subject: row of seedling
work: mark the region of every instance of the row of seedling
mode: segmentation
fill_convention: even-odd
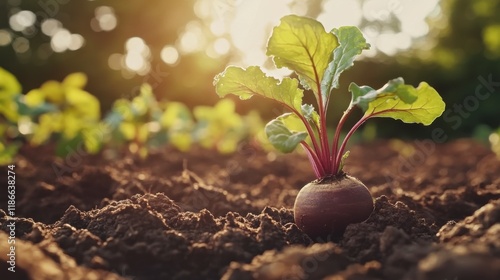
[[[0,164],[6,164],[12,161],[22,143],[26,142],[32,145],[42,145],[52,141],[56,143],[56,153],[61,157],[78,146],[82,146],[88,153],[97,153],[104,149],[116,153],[124,151],[145,158],[152,149],[171,145],[182,151],[187,151],[194,145],[216,150],[222,153],[230,153],[236,150],[241,142],[246,140],[260,142],[265,138],[263,130],[264,124],[256,110],[245,115],[236,114],[234,101],[225,99],[220,101],[214,106],[197,106],[191,109],[181,102],[158,101],[149,84],[142,85],[138,95],[130,99],[123,98],[115,101],[109,113],[102,119],[99,100],[93,95],[83,89],[88,81],[84,73],[74,73],[67,76],[62,82],[49,81],[23,95],[21,91],[21,86],[14,75],[0,67]]]

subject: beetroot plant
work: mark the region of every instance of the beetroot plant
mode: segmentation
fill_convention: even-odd
[[[348,155],[346,144],[355,131],[369,119],[377,117],[397,119],[407,123],[431,124],[444,110],[445,105],[436,90],[423,81],[416,87],[405,84],[401,77],[390,81],[380,89],[350,83],[349,90],[352,95],[350,103],[339,120],[332,140],[327,135],[327,113],[331,97],[339,93],[331,92],[338,87],[340,74],[352,66],[356,56],[370,47],[358,27],[346,26],[326,32],[322,24],[313,19],[294,15],[282,17],[280,24],[274,28],[267,44],[267,55],[273,57],[274,64],[279,68],[285,67],[294,71],[298,79],[287,77],[280,80],[266,75],[260,67],[252,66],[245,69],[231,65],[215,77],[214,82],[217,94],[221,97],[233,94],[244,100],[257,95],[275,100],[291,111],[270,121],[265,128],[267,136],[273,146],[280,151],[286,153],[292,152],[299,144],[305,150],[317,179],[303,187],[297,196],[294,207],[295,223],[306,233],[314,238],[341,233],[348,224],[365,221],[373,210],[373,200],[369,191],[362,182],[344,173],[344,161]],[[356,107],[365,113],[351,128],[342,139],[340,133],[347,119]],[[315,105],[303,103],[304,91],[312,92],[316,101]]]

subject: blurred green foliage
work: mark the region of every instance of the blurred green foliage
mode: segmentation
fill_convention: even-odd
[[[181,151],[188,151],[194,144],[223,153],[231,153],[236,151],[244,141],[256,147],[269,148],[264,137],[264,123],[257,111],[253,111],[244,116],[235,112],[235,103],[230,99],[221,100],[214,106],[195,106],[192,112],[184,103],[176,102],[158,101],[150,84],[143,84],[140,88],[140,94],[130,99],[122,98],[115,101],[104,119],[101,119],[99,99],[83,89],[87,82],[87,76],[80,72],[70,74],[60,82],[52,80],[43,83],[39,88],[33,89],[25,95],[21,94],[21,86],[14,75],[0,67],[0,89],[3,97],[0,101],[0,165],[11,163],[23,143],[36,146],[56,142],[56,153],[60,156],[65,156],[75,151],[84,151],[94,154],[100,152],[103,148],[116,154],[124,150],[129,153],[146,159],[151,149],[172,145]]]
[[[81,73],[74,73],[67,76],[62,82],[50,81],[43,83],[41,87],[30,91],[24,96],[24,102],[29,108],[33,109],[42,107],[49,108],[44,113],[34,116],[33,120],[23,119],[19,124],[30,126],[32,131],[29,132],[30,142],[34,145],[40,145],[50,140],[52,135],[56,134],[60,135],[58,143],[62,149],[72,143],[83,141],[85,149],[92,153],[98,152],[100,148],[99,141],[93,137],[89,137],[89,135],[95,135],[95,131],[99,130],[100,116],[100,105],[98,99],[87,91],[83,90],[87,82],[87,78],[85,74]]]
[[[168,143],[183,151],[189,150],[193,141],[191,135],[194,128],[194,121],[189,110],[184,104],[176,102],[158,102],[149,84],[143,84],[140,90],[140,94],[131,100],[125,99],[119,99],[115,101],[110,112],[106,117],[105,121],[109,128],[111,136],[109,140],[106,140],[108,146],[121,146],[126,144],[130,152],[144,158],[148,155],[150,148],[164,145]]]
[[[399,124],[391,125],[379,121],[378,125],[382,130],[379,136],[424,137],[429,138],[434,128],[444,129],[447,139],[458,137],[470,137],[477,125],[486,125],[493,128],[500,126],[500,116],[498,109],[500,102],[500,32],[497,32],[500,22],[500,0],[479,0],[475,1],[459,0],[441,0],[442,17],[435,22],[430,22],[431,32],[422,44],[423,48],[416,48],[401,54],[391,61],[376,65],[372,62],[359,62],[358,69],[364,67],[360,72],[364,73],[376,80],[396,74],[404,75],[407,82],[414,83],[420,80],[425,80],[434,86],[442,96],[447,105],[445,113],[429,128],[410,126],[406,129]]]
[[[11,162],[18,150],[20,145],[19,143],[11,141],[8,138],[9,130],[13,123],[17,121],[19,117],[18,110],[18,106],[15,98],[21,94],[21,86],[15,77],[11,73],[0,67],[0,165],[5,165]]]

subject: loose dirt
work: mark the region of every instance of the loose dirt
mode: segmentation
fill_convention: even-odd
[[[62,159],[51,156],[55,150],[50,147],[24,147],[16,161],[16,264],[15,273],[8,271],[8,226],[12,221],[7,215],[7,188],[0,197],[0,279],[301,279],[500,279],[500,161],[488,148],[465,139],[438,145],[428,141],[403,142],[397,141],[381,141],[352,147],[345,169],[347,173],[363,181],[375,197],[375,210],[367,221],[349,226],[342,236],[324,240],[312,240],[294,225],[292,207],[299,189],[314,178],[306,157],[300,154],[282,155],[264,152],[245,144],[236,154],[222,155],[198,148],[184,154],[170,148],[153,154],[145,161],[129,156],[107,159],[108,153],[94,156],[74,154]],[[1,167],[2,180],[6,181],[7,167]]]

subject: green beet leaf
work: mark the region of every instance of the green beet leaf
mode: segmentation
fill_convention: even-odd
[[[425,82],[421,82],[415,90],[416,99],[412,102],[405,102],[400,96],[405,96],[408,98],[407,94],[396,95],[392,94],[385,94],[379,95],[368,104],[368,107],[365,112],[364,118],[379,117],[383,117],[397,119],[407,123],[420,123],[424,125],[429,125],[438,117],[442,114],[445,108],[445,104],[440,96],[435,89],[430,86]],[[401,92],[411,92],[410,90],[406,91],[408,86],[405,86]]]
[[[313,19],[294,15],[282,17],[279,25],[274,28],[267,44],[267,55],[272,57],[277,68],[285,67],[295,72],[299,79],[285,78],[281,80],[266,76],[259,67],[251,66],[246,69],[230,66],[223,72],[217,75],[214,80],[215,89],[220,98],[232,93],[244,100],[256,95],[276,100],[292,111],[269,122],[265,128],[266,135],[273,146],[280,151],[286,153],[292,152],[299,144],[305,149],[316,176],[319,179],[339,174],[342,170],[349,152],[345,152],[347,142],[356,130],[367,120],[374,117],[383,117],[397,119],[407,123],[418,123],[429,125],[444,112],[445,105],[438,93],[424,81],[417,88],[406,84],[401,77],[390,81],[379,90],[368,86],[359,86],[352,82],[348,89],[352,94],[351,102],[340,118],[334,134],[333,139],[329,139],[327,124],[327,112],[332,90],[339,87],[339,80],[342,73],[352,67],[357,56],[370,47],[360,30],[353,26],[341,27],[326,33],[322,24]],[[360,107],[365,114],[349,131],[341,141],[341,129],[347,122],[354,107]],[[313,91],[317,102],[314,106],[309,104],[302,104],[304,89]]]
[[[356,26],[346,26],[331,30],[338,39],[340,45],[333,50],[333,60],[328,65],[321,83],[321,91],[323,96],[323,100],[329,100],[330,93],[333,88],[339,88],[339,80],[341,73],[353,66],[354,60],[364,49],[369,49],[370,45],[366,41],[361,31]],[[328,106],[328,102],[324,102],[324,106]]]
[[[268,138],[270,142],[275,148],[281,152],[285,153],[289,153],[293,151],[297,146],[297,145],[303,141],[308,137],[308,132],[302,131],[304,126],[296,115],[289,113],[287,113],[275,119],[270,121],[265,127],[265,131]]]
[[[243,100],[251,98],[255,94],[275,100],[296,112],[300,113],[301,109],[303,94],[303,90],[298,88],[298,80],[285,77],[281,82],[277,79],[266,76],[264,72],[257,66],[252,66],[245,69],[239,67],[229,66],[226,70],[215,77],[214,82],[216,92],[221,97],[231,94],[238,96]]]
[[[308,89],[312,89],[316,96],[318,102],[322,99],[319,96],[319,87],[324,75],[327,66],[332,56],[332,52],[338,45],[336,37],[331,33],[326,32],[322,24],[315,20],[310,18],[293,15],[282,17],[280,24],[273,29],[273,32],[268,42],[267,51],[267,56],[274,56],[275,65],[279,68],[286,67],[296,72],[303,86]]]
[[[416,90],[413,86],[405,84],[403,78],[397,78],[390,81],[378,90],[376,90],[368,86],[361,86],[361,87],[354,83],[350,83],[349,90],[352,94],[351,106],[358,105],[363,111],[367,111],[369,103],[378,98],[390,96],[399,98],[404,102],[410,104],[417,100],[417,95]]]

